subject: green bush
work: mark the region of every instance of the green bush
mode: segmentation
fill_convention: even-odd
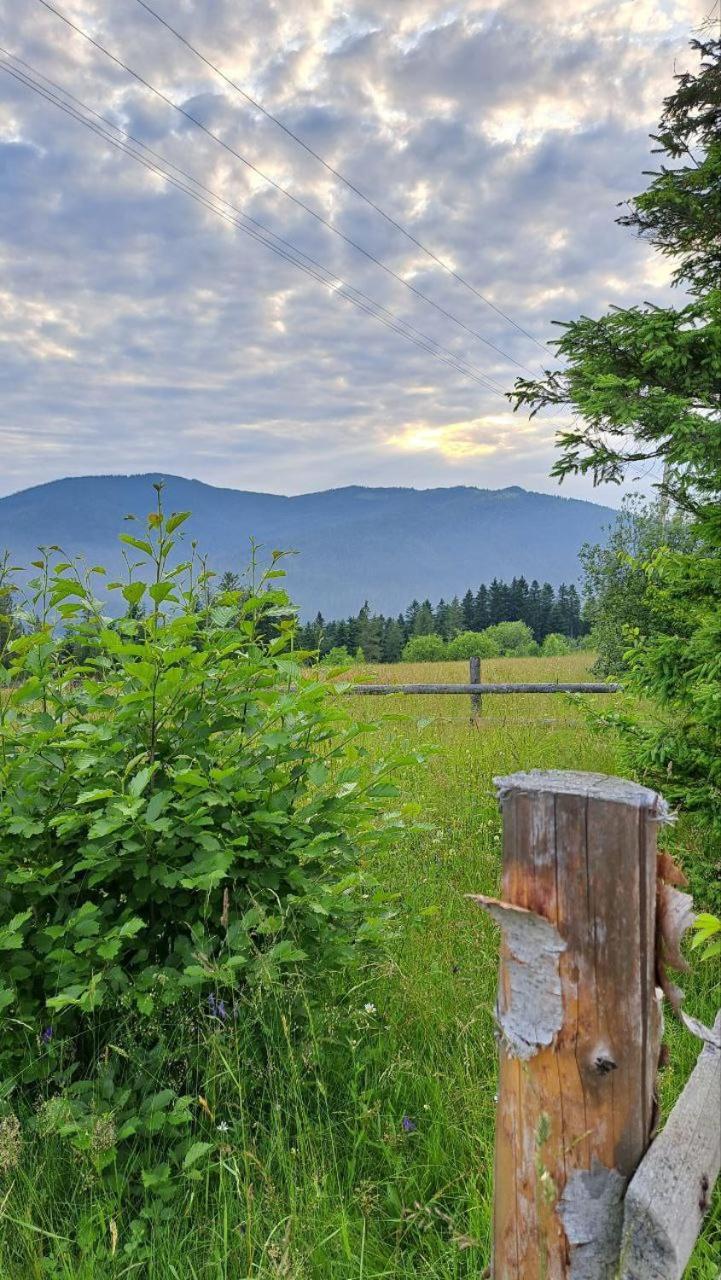
[[[503,656],[531,656],[539,653],[539,648],[534,639],[532,631],[528,625],[521,621],[505,621],[493,625],[486,628],[483,634],[493,643],[497,646],[499,653]]]
[[[448,656],[447,646],[441,637],[435,634],[413,636],[405,645],[402,655],[402,660],[408,662],[427,662],[440,661]]]
[[[346,646],[335,646],[326,654],[320,660],[322,666],[329,667],[334,667],[351,666],[354,661]]]
[[[166,1185],[171,1170],[195,1159],[188,1134],[210,1035],[233,1032],[234,1020],[258,992],[299,972],[306,992],[319,991],[330,974],[357,968],[379,937],[388,912],[360,868],[365,856],[394,833],[380,811],[395,789],[386,763],[370,763],[353,720],[315,676],[306,678],[293,646],[294,613],[279,585],[278,554],[249,592],[210,593],[208,574],[194,552],[188,562],[172,568],[177,531],[189,513],[165,516],[159,501],[141,536],[122,535],[134,558],[127,582],[108,584],[130,607],[146,604],[144,616],[112,622],[94,592],[103,570],[83,571],[54,548],[42,555],[29,590],[33,627],[9,644],[0,701],[0,1098],[61,1095],[65,1122],[81,1150],[90,1143],[99,1114],[106,1116],[109,1139],[97,1159],[109,1167],[123,1138],[149,1138],[168,1152],[143,1180],[149,1189]]]
[[[468,659],[477,656],[481,658],[492,658],[500,655],[500,648],[486,632],[463,631],[448,643],[447,656],[455,660]]]
[[[567,637],[559,633],[550,633],[545,636],[541,645],[541,655],[545,657],[550,657],[565,656],[572,652],[574,647]]]

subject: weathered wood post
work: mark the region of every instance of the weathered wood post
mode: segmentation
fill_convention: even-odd
[[[666,805],[654,791],[621,779],[584,773],[534,771],[497,779],[504,822],[503,901],[474,897],[502,927],[498,1006],[500,1068],[495,1161],[493,1280],[612,1280],[618,1268],[625,1187],[649,1144],[655,1113],[654,1090],[662,1022],[655,990],[656,840],[658,823],[666,818]]]
[[[681,1280],[703,1222],[721,1165],[721,1015],[719,1011],[715,1024],[716,1043],[705,1043],[693,1072],[659,1136],[654,1140],[631,1181],[626,1193],[620,1259],[620,1280]]]
[[[469,684],[481,685],[481,661],[479,656],[470,657],[469,664]],[[475,693],[471,695],[471,723],[475,724],[480,716],[482,705],[481,695]]]

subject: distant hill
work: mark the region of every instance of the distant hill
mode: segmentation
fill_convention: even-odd
[[[305,618],[319,610],[328,618],[356,612],[367,597],[374,609],[397,613],[413,598],[448,598],[497,575],[509,581],[515,574],[557,583],[579,579],[578,551],[585,541],[599,541],[616,512],[593,503],[527,491],[515,486],[499,490],[459,487],[430,489],[349,487],[290,497],[222,488],[175,476],[164,476],[167,510],[191,509],[194,517],[185,527],[218,571],[245,567],[251,535],[269,550],[278,547],[300,553],[287,562],[289,590]],[[9,548],[16,562],[27,565],[38,545],[58,543],[70,554],[81,554],[115,572],[122,566],[118,534],[129,527],[122,522],[126,514],[144,515],[153,505],[152,483],[159,475],[69,477],[0,498],[0,549]]]

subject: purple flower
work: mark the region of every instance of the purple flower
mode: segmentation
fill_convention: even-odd
[[[227,1017],[227,1011],[223,1000],[217,1000],[214,994],[210,993],[208,997],[208,1004],[211,1017],[217,1018],[224,1022]]]
[[[53,1036],[53,1031],[52,1027],[48,1026],[43,1029],[41,1033],[41,1039],[43,1043],[47,1044],[52,1040]]]
[[[404,1115],[401,1122],[404,1132],[411,1133],[415,1131],[417,1127],[415,1123],[408,1115]]]

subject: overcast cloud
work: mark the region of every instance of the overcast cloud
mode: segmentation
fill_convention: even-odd
[[[3,73],[0,80],[0,494],[68,474],[160,470],[239,487],[293,493],[352,483],[556,487],[549,477],[557,419],[514,416],[501,396],[436,360],[277,257]],[[552,321],[645,299],[669,299],[665,264],[614,222],[618,203],[643,188],[651,131],[676,69],[689,65],[688,38],[708,10],[708,0],[508,0],[497,4],[394,0],[376,4],[327,0],[151,0],[154,6],[235,80],[542,343],[553,337]],[[394,313],[508,390],[518,368],[430,307],[295,205],[70,30],[35,0],[0,0],[2,45]],[[451,278],[239,97],[132,0],[58,0],[59,8],[234,148],[469,327],[533,371],[544,357],[537,347]],[[590,481],[573,481],[561,491],[591,497]],[[617,501],[613,491],[595,492],[600,501]]]

